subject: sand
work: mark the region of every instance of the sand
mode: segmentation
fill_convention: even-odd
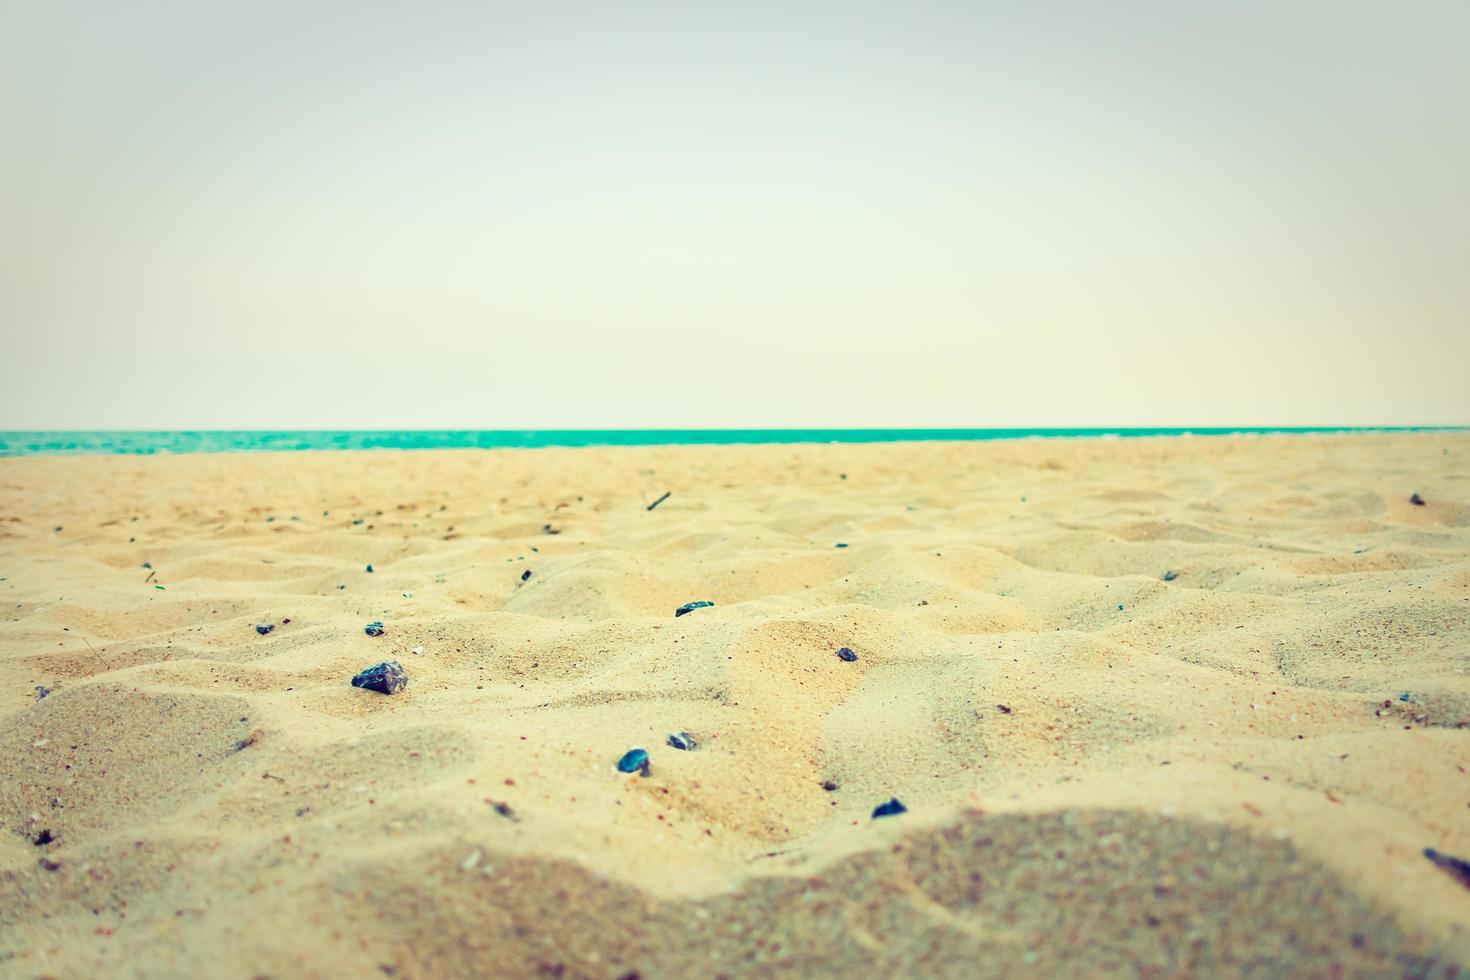
[[[78,977],[1005,975],[1449,975],[1470,965],[1470,887],[1422,854],[1424,848],[1470,859],[1470,434],[1426,433],[883,445],[264,454],[0,459],[0,975]],[[404,665],[410,686],[392,697],[350,686],[355,671],[387,659]],[[617,773],[614,763],[633,746],[649,751],[649,775]],[[872,809],[896,796],[908,812],[874,820]],[[694,599],[716,603],[676,619],[675,608]],[[665,744],[681,731],[698,741],[691,752]]]

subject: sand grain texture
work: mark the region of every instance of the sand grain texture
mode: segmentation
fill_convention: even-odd
[[[1470,435],[1432,433],[937,444],[0,459],[0,976],[381,976],[1164,975],[1450,976],[1470,963],[1470,890],[1421,851],[1470,857]],[[355,672],[385,659],[405,666],[410,686],[392,697],[349,686]],[[650,752],[647,779],[613,768],[629,747]],[[896,795],[909,812],[874,822],[872,808]],[[704,598],[716,604],[675,619],[675,607]],[[677,731],[697,739],[693,752],[664,744]]]

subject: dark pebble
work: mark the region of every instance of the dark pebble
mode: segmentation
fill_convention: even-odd
[[[687,603],[676,609],[675,614],[676,618],[684,615],[698,608],[712,607],[716,604],[712,601],[702,600]]]
[[[1470,888],[1470,862],[1437,851],[1433,848],[1425,848],[1423,852],[1424,856],[1437,866],[1459,881],[1465,888]]]
[[[35,689],[37,698],[38,701],[43,699],[51,693],[52,689],[42,685],[36,685]]]
[[[696,740],[686,732],[678,732],[667,736],[666,741],[668,745],[676,749],[684,751],[690,751],[694,750],[697,744]]]
[[[628,751],[619,759],[616,765],[618,771],[625,773],[632,773],[636,772],[645,777],[649,775],[650,766],[648,753],[639,747]]]
[[[407,686],[408,680],[405,670],[397,661],[387,661],[368,668],[360,672],[351,679],[352,686],[391,695],[400,691]]]
[[[61,866],[61,862],[49,857],[43,857],[38,860],[38,864],[44,869],[53,872],[59,870]]]
[[[1412,494],[1409,499],[1411,504],[1418,506],[1425,506],[1426,502],[1417,492]]]
[[[255,626],[255,630],[258,634],[263,636],[269,634],[274,630],[275,626],[274,624],[263,624]]]
[[[559,529],[550,524],[544,524],[541,530],[543,534],[554,535],[561,533]]]
[[[525,570],[522,575],[520,580],[524,582],[528,581],[532,574],[531,570]]]
[[[901,814],[907,812],[907,808],[895,797],[875,808],[872,813],[872,818],[876,819],[878,818]]]
[[[145,569],[152,569],[152,566],[150,562],[144,562],[141,567]]]
[[[375,621],[366,625],[364,629],[366,635],[375,637],[384,635],[385,630],[381,621]]]
[[[829,780],[825,780],[820,784],[822,789],[828,792],[832,792],[837,790],[839,786],[836,782]]]
[[[1162,576],[1162,581],[1172,581],[1177,578],[1177,573],[1172,570],[1166,570]]]
[[[45,846],[51,844],[55,839],[53,833],[48,829],[42,829],[34,841],[34,846]]]
[[[367,564],[365,570],[368,573],[374,573],[374,568],[372,564]]]
[[[840,659],[846,662],[855,662],[858,658],[857,654],[848,647],[842,647],[837,651],[836,656]]]
[[[840,549],[844,549],[848,547],[848,544],[844,542],[835,543],[835,547]]]

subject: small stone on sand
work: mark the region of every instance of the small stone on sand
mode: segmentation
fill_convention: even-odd
[[[626,752],[617,762],[617,770],[624,773],[632,773],[636,772],[645,777],[649,775],[650,767],[648,754],[644,749],[635,748]]]
[[[408,685],[407,673],[397,661],[388,661],[366,668],[351,679],[352,686],[391,695],[400,691]]]
[[[874,819],[901,814],[907,812],[907,808],[895,797],[873,809],[872,816]]]
[[[1439,852],[1433,848],[1424,848],[1423,855],[1442,870],[1449,874],[1465,887],[1470,889],[1470,862]]]

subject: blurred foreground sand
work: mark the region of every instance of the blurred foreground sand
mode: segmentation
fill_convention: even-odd
[[[1088,975],[1137,973],[1446,975],[1470,962],[1470,889],[1421,856],[1425,846],[1470,860],[1470,435],[1419,434],[1145,439],[942,444],[0,459],[0,976],[449,976]],[[389,658],[405,665],[410,686],[392,697],[350,687],[354,671]],[[630,746],[649,750],[647,778],[613,769]],[[869,813],[892,796],[909,812],[874,821]],[[675,619],[676,606],[704,598],[717,604]],[[687,753],[664,744],[677,731],[698,740]]]

